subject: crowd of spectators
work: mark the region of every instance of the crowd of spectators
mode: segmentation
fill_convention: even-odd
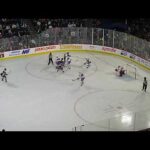
[[[137,19],[77,19],[79,18],[73,19],[30,19],[32,26],[31,26],[24,21],[26,19],[8,19],[4,18],[0,19],[0,38],[8,38],[14,36],[30,35],[30,28],[34,28],[32,29],[36,32],[34,33],[40,33],[50,28],[61,27],[70,27],[68,28],[75,27],[86,27],[101,28],[105,28],[120,31],[126,32],[128,33],[147,40],[150,41],[150,19],[145,19],[141,18]]]
[[[77,35],[73,32],[70,33],[71,30],[67,30],[68,34],[60,35],[63,33],[58,28],[65,27],[71,28],[80,27],[109,29],[117,31],[125,32],[143,39],[150,41],[150,19],[145,19],[141,18],[137,19],[101,19],[78,19],[80,18],[72,19],[18,19],[9,19],[3,18],[1,19],[0,20],[0,50],[11,50],[20,48],[25,48],[29,46],[32,47],[37,46],[37,44],[39,44],[44,41],[46,44],[51,42],[57,39],[57,38],[54,38],[54,33],[53,31],[57,32],[58,35],[58,40],[62,40],[60,39],[63,38],[63,40],[67,39],[67,41],[71,39],[71,42],[76,42],[79,40],[73,35]],[[104,35],[105,39],[104,43],[103,42],[103,32],[101,29],[97,30],[97,29],[92,32],[96,33],[94,37],[96,44],[100,44],[105,44],[108,46],[112,46],[112,38],[113,34],[110,34],[113,32],[108,33],[108,30],[105,30]],[[130,49],[130,44],[126,46],[126,40],[127,42],[126,36],[120,36],[126,34],[120,34],[116,31],[115,37],[116,41],[120,41],[120,37],[124,43],[118,42],[118,44],[122,44],[125,46],[119,45],[118,46],[118,47],[126,50]],[[45,38],[42,36],[41,40],[38,38],[40,33],[47,30],[53,28],[54,28],[57,30],[48,30],[48,39],[47,37]],[[140,40],[136,42],[138,47]],[[83,36],[81,35],[80,34],[80,29],[78,37]],[[91,29],[87,34],[91,33]],[[22,36],[24,35],[31,35],[29,36]],[[70,39],[69,35],[72,35]],[[133,47],[131,51],[134,51]],[[135,54],[137,50],[135,48]],[[86,37],[85,35],[85,40],[87,40]],[[81,42],[85,42],[87,41],[83,41]],[[30,32],[33,31],[35,32]],[[4,39],[7,38],[6,40]]]
[[[45,30],[49,28],[62,27],[87,27],[102,28],[111,29],[113,30],[125,32],[136,36],[140,38],[147,39],[145,40],[150,41],[150,19],[146,19],[140,18],[138,19],[33,19],[32,21],[34,26],[37,33],[40,33]]]
[[[150,41],[150,19],[147,19],[142,18],[138,19],[128,19],[128,33],[129,33],[143,39],[147,39],[145,40]]]
[[[93,19],[33,19],[32,22],[35,29],[37,33],[39,33],[45,30],[50,28],[61,27],[92,27],[92,23]]]
[[[29,26],[21,19],[9,19],[4,18],[0,19],[0,38],[7,38],[15,36],[19,36],[19,37],[23,35],[27,35],[30,34],[29,31]]]

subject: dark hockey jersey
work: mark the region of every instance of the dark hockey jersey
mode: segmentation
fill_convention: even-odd
[[[1,74],[2,77],[6,77],[6,75],[9,75],[5,72],[7,71],[3,71]]]

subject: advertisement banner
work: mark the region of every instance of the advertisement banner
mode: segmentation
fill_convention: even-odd
[[[4,58],[4,53],[2,52],[0,52],[0,58]]]
[[[144,64],[149,67],[150,67],[150,62],[149,62],[145,60]]]
[[[102,49],[101,46],[95,45],[82,45],[82,49],[87,50],[101,50]]]
[[[56,49],[59,49],[59,46],[57,45],[48,45],[50,46],[37,47],[36,46],[35,51],[36,53],[41,52],[45,52]]]
[[[63,44],[65,45],[60,45],[60,49],[71,49],[69,50],[73,49],[72,50],[76,49],[80,49],[81,50],[82,49],[82,45],[72,44]]]
[[[126,56],[127,56],[127,51],[125,51],[121,50],[121,55]]]
[[[137,56],[136,55],[135,59],[137,62],[141,62],[141,58]]]
[[[29,54],[30,53],[30,49],[23,49],[22,52],[22,54]]]
[[[140,62],[139,63],[144,65],[148,67],[150,67],[150,62],[145,60],[144,59],[137,56],[131,53],[127,52],[127,56],[132,59],[136,61],[136,62]]]
[[[16,56],[21,54],[21,50],[13,50],[15,51],[10,51],[9,54],[9,56]]]
[[[107,52],[111,52],[116,53],[117,49],[109,47],[106,47],[102,46],[102,50]]]
[[[80,44],[64,44],[60,45],[50,45],[41,47],[31,48],[24,49],[20,50],[8,51],[4,52],[0,52],[0,58],[7,57],[23,55],[33,54],[35,53],[46,52],[54,50],[61,50],[59,49],[66,50],[90,50],[97,51],[95,50],[101,51],[115,53],[119,55],[126,56],[129,58],[130,58],[148,67],[150,67],[150,62],[145,60],[144,59],[137,56],[133,54],[126,51],[110,47],[101,46],[97,45],[83,44],[84,45]]]
[[[146,66],[150,67],[150,62],[145,60],[141,58],[140,59],[140,63],[145,65]]]
[[[135,57],[135,55],[130,53],[130,57],[129,55],[130,58],[135,60],[136,55]]]
[[[89,45],[89,49],[94,50],[96,46],[92,45]]]

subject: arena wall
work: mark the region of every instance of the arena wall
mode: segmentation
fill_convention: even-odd
[[[40,47],[30,48],[19,50],[15,50],[11,51],[3,52],[0,53],[0,60],[12,59],[16,58],[20,58],[30,56],[40,55],[49,53],[50,51],[55,52],[65,52],[69,51],[74,52],[96,52],[109,55],[120,57],[126,59],[133,62],[143,68],[150,71],[150,62],[133,54],[126,51],[110,47],[96,45],[80,44],[64,44],[60,45],[51,45]]]

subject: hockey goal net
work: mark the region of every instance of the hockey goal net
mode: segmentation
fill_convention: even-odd
[[[126,64],[126,74],[134,78],[135,80],[136,78],[136,73],[137,75],[136,70],[136,66],[135,66],[131,64]]]

